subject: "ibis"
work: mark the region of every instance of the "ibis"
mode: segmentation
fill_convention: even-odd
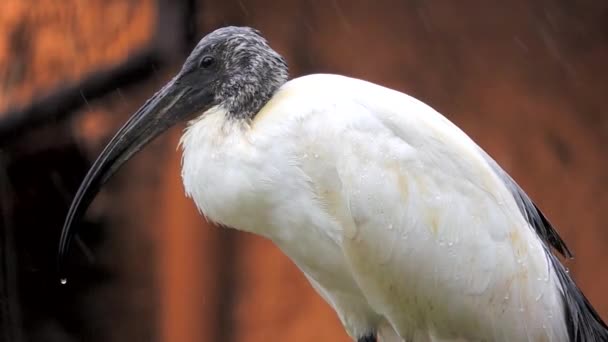
[[[182,175],[185,191],[209,221],[269,239],[295,263],[321,297],[333,308],[349,336],[357,342],[388,341],[422,342],[431,341],[608,341],[608,328],[575,283],[557,256],[571,257],[569,249],[540,210],[508,174],[464,132],[431,107],[406,94],[362,80],[331,74],[313,74],[289,80],[286,60],[272,48],[259,31],[246,27],[223,27],[204,36],[186,60],[180,71],[130,118],[105,147],[84,178],[69,209],[61,235],[58,256],[60,265],[66,257],[74,229],[102,185],[130,158],[154,138],[178,122],[189,122],[179,142],[183,150]]]

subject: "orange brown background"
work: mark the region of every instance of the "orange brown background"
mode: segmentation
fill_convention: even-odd
[[[604,1],[436,1],[251,1],[89,0],[43,1],[3,0],[0,4],[0,114],[0,125],[35,101],[102,70],[108,70],[152,46],[161,58],[151,75],[91,99],[84,92],[80,103],[65,113],[21,132],[0,137],[0,203],[2,207],[3,279],[0,338],[18,342],[31,341],[349,341],[334,314],[307,283],[296,267],[267,240],[210,226],[183,193],[180,174],[180,154],[176,147],[182,126],[161,137],[130,162],[106,186],[87,214],[80,244],[72,251],[72,277],[68,286],[59,287],[53,273],[55,248],[62,222],[73,195],[88,166],[120,125],[179,68],[190,48],[207,32],[223,25],[247,25],[260,29],[272,45],[288,59],[292,76],[318,72],[338,73],[365,79],[409,93],[433,106],[461,127],[500,162],[547,214],[577,257],[568,264],[578,283],[604,318],[608,320],[608,225],[608,115],[605,108],[608,91],[608,3]]]

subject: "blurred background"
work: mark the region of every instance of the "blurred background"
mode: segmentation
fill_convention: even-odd
[[[608,319],[608,158],[608,115],[604,109],[608,92],[608,2],[602,0],[474,1],[415,0],[360,2],[347,1],[199,0],[80,0],[48,1],[2,0],[0,10],[0,341],[182,341],[348,341],[335,315],[314,292],[293,264],[265,239],[210,226],[184,196],[180,174],[180,153],[175,149],[183,126],[169,131],[127,164],[106,186],[88,212],[70,256],[70,281],[61,287],[54,272],[57,241],[67,208],[88,167],[119,126],[179,69],[184,58],[203,35],[223,25],[248,25],[260,29],[274,48],[287,58],[292,77],[315,72],[337,73],[362,78],[409,93],[433,106],[475,138],[522,186],[550,218],[577,257],[566,265],[604,319]]]

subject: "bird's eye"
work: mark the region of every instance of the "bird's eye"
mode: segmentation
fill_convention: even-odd
[[[207,68],[211,66],[214,63],[215,59],[211,56],[203,56],[199,62],[199,68]]]

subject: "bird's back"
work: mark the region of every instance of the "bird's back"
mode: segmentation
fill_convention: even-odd
[[[228,163],[229,170],[218,168],[216,173],[242,173],[240,179],[257,172],[259,178],[247,180],[247,190],[233,189],[238,200],[251,196],[251,205],[231,206],[254,209],[248,221],[238,222],[227,212],[224,217],[210,218],[271,238],[305,272],[315,287],[336,310],[352,336],[387,323],[405,339],[503,341],[578,341],[571,331],[580,331],[579,336],[600,336],[601,323],[568,321],[571,305],[564,294],[578,289],[566,281],[548,251],[548,245],[529,222],[508,184],[482,150],[463,132],[434,110],[412,97],[371,83],[336,75],[312,75],[293,80],[284,85],[256,116],[247,129],[237,131],[248,152],[230,158],[247,160],[241,164]],[[213,170],[213,160],[205,160],[199,169]],[[225,190],[233,185],[216,183],[207,186]],[[231,207],[229,202],[217,201],[219,208]],[[213,199],[209,197],[202,210],[211,208]],[[582,330],[579,326],[591,326],[597,330]]]

